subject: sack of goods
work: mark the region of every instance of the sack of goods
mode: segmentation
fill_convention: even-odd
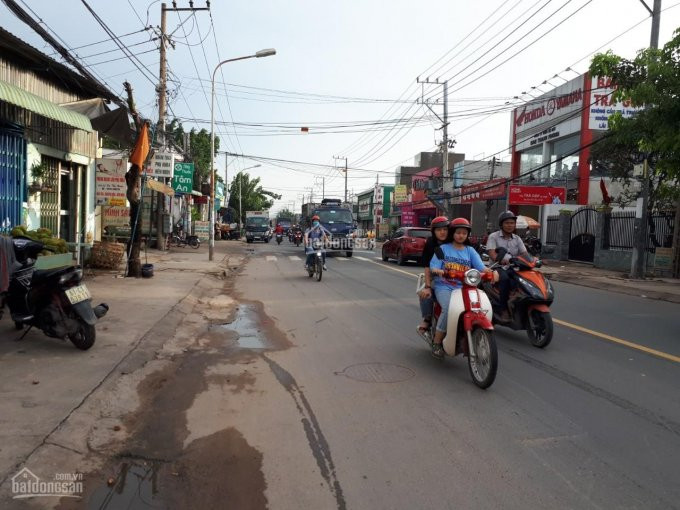
[[[103,242],[95,241],[91,253],[91,266],[96,268],[109,269],[118,269],[125,253],[125,249],[126,245],[122,243],[108,242]]]

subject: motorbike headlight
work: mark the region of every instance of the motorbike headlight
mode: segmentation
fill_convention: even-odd
[[[464,281],[466,285],[473,286],[477,286],[481,281],[481,272],[475,269],[471,269],[466,271]]]
[[[521,277],[518,277],[519,284],[522,284],[527,291],[533,299],[541,300],[545,300],[545,297],[539,288],[532,282],[525,279]]]

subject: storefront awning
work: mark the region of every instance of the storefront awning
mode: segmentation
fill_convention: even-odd
[[[86,116],[58,105],[4,81],[0,80],[0,101],[4,101],[33,112],[50,119],[61,122],[70,126],[89,132],[93,131],[90,120]]]

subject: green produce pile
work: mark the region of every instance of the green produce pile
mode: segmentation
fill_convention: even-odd
[[[53,237],[51,230],[46,228],[40,228],[36,230],[28,230],[24,225],[12,228],[11,235],[14,237],[26,237],[44,244],[50,248],[50,250],[43,250],[39,255],[51,255],[55,254],[68,253],[69,251],[65,240]]]

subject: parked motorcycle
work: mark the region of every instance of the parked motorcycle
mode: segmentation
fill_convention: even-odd
[[[474,268],[466,271],[449,271],[448,278],[462,282],[462,288],[452,292],[448,313],[447,335],[444,337],[443,348],[447,355],[452,356],[462,354],[468,358],[468,368],[474,384],[484,390],[493,384],[497,373],[498,361],[497,349],[493,334],[491,305],[484,291],[477,286],[483,281],[493,281],[493,273],[482,273]],[[428,338],[434,338],[437,323],[441,314],[441,306],[435,302],[433,317],[428,335],[423,335],[423,339],[430,345]],[[424,274],[418,276],[417,290],[424,288]]]
[[[283,234],[281,233],[277,233],[276,236],[276,241],[278,245],[280,245],[283,239]]]
[[[68,338],[78,349],[87,350],[94,344],[96,335],[95,325],[98,319],[104,316],[110,308],[104,302],[93,308],[91,304],[91,294],[85,285],[81,283],[83,273],[80,265],[46,270],[36,270],[34,267],[38,254],[49,247],[42,243],[25,238],[18,237],[12,240],[18,267],[12,272],[8,290],[4,296],[17,330],[26,326],[35,327],[44,332],[47,336],[64,339]]]
[[[523,257],[513,257],[506,269],[508,276],[515,281],[515,288],[511,291],[508,302],[510,321],[501,320],[502,311],[499,301],[499,291],[498,286],[488,282],[483,283],[482,287],[489,297],[493,308],[493,322],[516,330],[525,330],[532,344],[537,347],[544,348],[551,342],[553,335],[553,322],[549,307],[554,299],[554,291],[552,285],[538,269],[542,266],[542,262],[537,259],[530,260]],[[497,262],[491,267],[497,267],[507,252],[503,247],[497,249]]]
[[[315,277],[317,281],[321,282],[323,271],[323,244],[321,240],[315,239],[312,244],[312,249],[314,252],[314,257],[312,265],[306,266],[308,273],[308,277]]]
[[[532,234],[527,233],[523,240],[529,254],[535,257],[537,257],[541,255],[542,244],[539,238]]]
[[[200,239],[195,235],[187,235],[181,230],[172,232],[168,236],[168,247],[174,244],[179,247],[183,247],[187,245],[191,246],[192,248],[197,249],[200,247]]]

